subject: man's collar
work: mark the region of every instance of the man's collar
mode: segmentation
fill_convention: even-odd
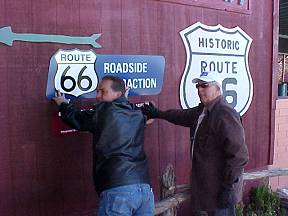
[[[117,98],[112,102],[122,103],[123,102],[127,102],[128,100],[126,97],[122,96],[121,96]]]
[[[205,107],[208,112],[212,112],[211,111],[215,105],[216,104],[218,104],[216,103],[222,99],[222,95],[221,95],[217,97],[206,106]]]

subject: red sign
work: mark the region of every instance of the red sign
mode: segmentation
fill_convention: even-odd
[[[56,136],[66,135],[71,134],[79,133],[80,131],[77,130],[64,123],[61,118],[60,119],[61,113],[59,112],[55,113],[53,113],[52,122],[52,133]],[[144,105],[145,102],[139,102],[137,103],[133,103],[139,108]],[[146,124],[150,124],[155,120],[151,119],[147,121]]]
[[[57,136],[65,134],[69,134],[73,133],[78,132],[77,130],[72,128],[63,122],[61,118],[60,117],[60,112],[56,112],[58,113],[53,113],[52,122],[52,131],[55,136]]]

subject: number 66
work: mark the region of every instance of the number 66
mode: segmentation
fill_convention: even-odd
[[[70,92],[74,90],[76,86],[76,82],[74,78],[71,76],[66,75],[69,70],[72,67],[68,66],[67,67],[64,71],[61,77],[60,81],[60,85],[63,90],[67,92]],[[81,91],[86,91],[90,89],[92,85],[92,81],[90,77],[88,76],[84,76],[82,75],[87,68],[87,66],[84,66],[80,71],[77,81],[77,85]],[[72,86],[69,88],[68,89],[65,85],[65,81],[66,81],[69,80],[72,82]],[[81,84],[81,83],[83,80],[87,80],[89,84],[88,85],[87,87],[83,87]]]

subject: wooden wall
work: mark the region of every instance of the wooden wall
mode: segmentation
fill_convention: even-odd
[[[277,89],[272,89],[273,38],[273,13],[274,1],[245,1],[243,12],[240,6],[223,7],[223,5],[232,4],[219,0],[213,2],[206,0],[198,1],[176,0],[163,1],[155,0],[66,0],[56,1],[28,0],[24,1],[10,0],[0,0],[0,27],[11,26],[13,31],[19,33],[35,33],[86,36],[95,33],[103,33],[98,41],[103,47],[93,51],[103,54],[134,54],[163,55],[166,60],[163,90],[159,96],[139,97],[131,100],[154,100],[161,109],[179,108],[179,84],[185,66],[186,54],[179,32],[199,20],[206,25],[215,25],[219,23],[228,28],[238,26],[253,38],[249,59],[250,70],[254,84],[254,96],[250,108],[244,116],[244,123],[250,154],[250,160],[247,170],[271,164],[273,128],[273,117],[271,113],[275,98],[271,97]],[[57,111],[56,106],[45,98],[47,77],[50,57],[59,49],[92,49],[88,46],[64,45],[59,44],[16,42],[10,47],[0,43],[0,128],[1,134],[0,147],[0,216],[12,216],[91,215],[97,204],[97,198],[93,189],[91,173],[91,136],[86,133],[56,136],[52,132],[52,117]],[[159,196],[159,177],[169,162],[176,168],[177,184],[188,183],[191,165],[190,158],[189,130],[163,121],[155,121],[153,125],[147,127],[146,132],[145,148],[149,158],[152,184],[157,200]],[[79,106],[86,106],[94,102],[94,100],[76,101]],[[189,215],[187,206],[180,211],[180,215]]]

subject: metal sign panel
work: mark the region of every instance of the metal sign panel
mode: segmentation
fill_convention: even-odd
[[[163,85],[163,81],[165,61],[164,56],[140,55],[97,55],[92,51],[73,49],[75,50],[60,50],[51,58],[50,62],[47,85],[46,92],[47,99],[52,99],[55,95],[55,90],[60,90],[61,92],[66,94],[67,98],[73,99],[78,98],[95,98],[98,79],[101,80],[106,75],[116,76],[124,80],[126,86],[130,88],[129,96],[146,95],[155,95],[160,93]]]
[[[156,95],[160,93],[163,85],[164,69],[165,64],[165,60],[163,56],[141,55],[97,55],[96,65],[96,69],[99,79],[101,80],[103,76],[108,75],[116,76],[124,80],[126,86],[130,88],[129,94],[130,96],[145,95]]]
[[[213,26],[208,26],[198,22],[179,32],[183,40],[185,47],[187,56],[185,69],[180,84],[180,100],[182,108],[187,109],[198,105],[200,101],[194,84],[192,84],[192,80],[197,77],[203,72],[208,71],[214,71],[220,74],[223,80],[222,85],[224,98],[242,115],[247,111],[251,103],[253,95],[253,82],[249,71],[248,58],[249,51],[252,40],[241,28],[237,27],[230,29],[226,28],[221,25]]]
[[[76,49],[70,50],[61,50],[61,49],[56,52],[56,54],[51,58],[50,63],[46,91],[46,95],[48,99],[52,99],[55,95],[55,90],[61,90],[59,91],[66,94],[70,97],[67,98],[72,98],[84,95],[84,97],[95,97],[95,93],[98,82],[98,80],[94,65],[96,60],[96,56],[94,52],[90,50],[86,51]]]

